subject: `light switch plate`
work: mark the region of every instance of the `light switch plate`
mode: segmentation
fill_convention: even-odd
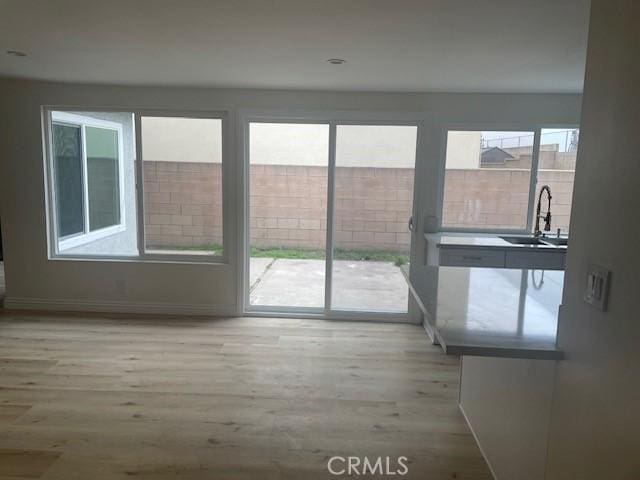
[[[589,264],[584,295],[584,301],[596,308],[606,312],[611,274],[610,270],[594,264]]]

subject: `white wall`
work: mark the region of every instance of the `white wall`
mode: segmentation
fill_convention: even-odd
[[[638,240],[640,236],[640,88],[640,31],[638,27],[640,4],[637,0],[593,0],[592,7],[583,109],[571,221],[571,240],[569,245],[563,302],[564,306],[559,325],[559,345],[566,353],[566,360],[558,364],[551,422],[547,479],[616,480],[640,478],[640,312],[638,304],[640,257]],[[612,281],[608,312],[600,312],[581,301],[589,262],[612,269]]]
[[[41,105],[58,105],[96,107],[170,109],[229,112],[230,142],[234,142],[236,113],[239,108],[276,109],[432,111],[433,119],[425,133],[425,152],[417,167],[417,195],[420,205],[417,215],[417,232],[423,229],[425,217],[436,215],[439,181],[437,166],[443,154],[443,123],[481,121],[535,123],[544,121],[553,124],[574,123],[578,120],[580,101],[579,95],[407,94],[347,93],[179,88],[153,88],[59,84],[3,79],[0,83],[0,112],[3,123],[0,129],[0,201],[9,305],[16,307],[31,306],[92,309],[153,310],[151,304],[161,304],[158,310],[168,313],[174,310],[189,310],[195,313],[225,313],[236,311],[236,283],[239,262],[238,237],[242,232],[235,214],[243,197],[236,175],[237,163],[226,172],[231,181],[225,193],[229,208],[225,212],[225,250],[229,256],[229,264],[202,264],[116,261],[100,262],[96,261],[48,260],[46,244],[46,226],[41,125]],[[421,258],[424,245],[421,235],[415,235],[417,259]],[[236,151],[231,149],[232,159],[237,159]]]
[[[473,372],[470,385],[462,387],[464,409],[475,412],[473,416],[500,429],[492,435],[478,426],[480,441],[500,480],[528,478],[551,480],[634,480],[640,477],[640,347],[640,325],[637,302],[640,264],[638,249],[640,193],[640,89],[640,34],[636,24],[640,14],[640,3],[633,0],[593,0],[580,136],[571,220],[571,234],[558,332],[558,346],[565,352],[565,359],[556,363],[554,382],[545,388],[539,373],[523,371],[522,367],[499,359],[492,366],[479,361],[466,373],[467,360],[463,365],[463,384]],[[535,395],[552,393],[546,463],[543,475],[539,455],[535,466],[530,464],[531,457],[526,450],[513,455],[513,443],[499,445],[500,435],[511,438],[513,427],[521,424],[508,421],[500,423],[499,392],[495,393],[496,405],[478,395],[474,399],[468,396],[472,384],[482,393],[485,382],[495,381],[496,375],[512,381],[513,388]],[[583,302],[583,291],[590,262],[612,269],[612,280],[608,312],[601,312]],[[532,413],[529,399],[522,398],[506,411],[507,417],[529,419]],[[523,438],[537,444],[536,423],[542,421],[537,411],[527,428],[519,428]]]
[[[460,404],[497,479],[502,480],[540,480],[544,478],[549,423],[556,361],[475,357],[465,356],[462,360]]]

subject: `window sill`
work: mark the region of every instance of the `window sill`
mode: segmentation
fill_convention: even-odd
[[[126,229],[125,224],[113,225],[115,226],[108,227],[84,234],[77,235],[66,239],[60,240],[58,246],[59,251],[63,253],[68,250],[86,245],[93,242],[112,236],[125,231]]]
[[[229,261],[224,257],[214,257],[206,258],[190,256],[182,256],[174,258],[161,257],[153,255],[141,256],[120,256],[76,255],[56,255],[49,257],[49,261],[91,262],[129,263],[150,264],[172,264],[195,265],[226,266],[230,265]]]

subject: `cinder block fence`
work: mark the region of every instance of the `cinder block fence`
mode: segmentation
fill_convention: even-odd
[[[144,161],[145,202],[145,224],[148,246],[161,248],[202,246],[222,243],[221,164],[154,161]],[[410,240],[406,224],[411,213],[414,169],[400,168],[337,167],[336,171],[335,200],[335,239],[338,249],[406,251]],[[311,166],[252,165],[250,174],[251,245],[259,247],[282,247],[320,249],[325,247],[326,227],[327,168]],[[470,169],[447,171],[447,192],[443,215],[450,224],[463,224],[471,222],[479,227],[491,227],[506,219],[516,220],[517,213],[527,201],[528,172],[516,170],[490,170]],[[567,229],[574,173],[566,171],[540,171],[538,183],[549,183],[554,193],[554,224]]]

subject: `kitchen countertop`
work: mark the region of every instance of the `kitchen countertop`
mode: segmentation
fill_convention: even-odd
[[[427,233],[423,235],[428,242],[436,244],[438,247],[457,248],[469,248],[506,249],[552,251],[566,251],[567,246],[543,245],[513,244],[502,239],[499,235],[506,236],[523,236],[515,234],[486,234],[446,232],[440,232],[436,233]]]
[[[563,287],[564,275],[563,271],[450,267],[427,267],[427,272],[436,298],[426,302],[429,319],[437,339],[447,354],[546,359],[561,359],[563,353],[556,348],[557,322]]]

